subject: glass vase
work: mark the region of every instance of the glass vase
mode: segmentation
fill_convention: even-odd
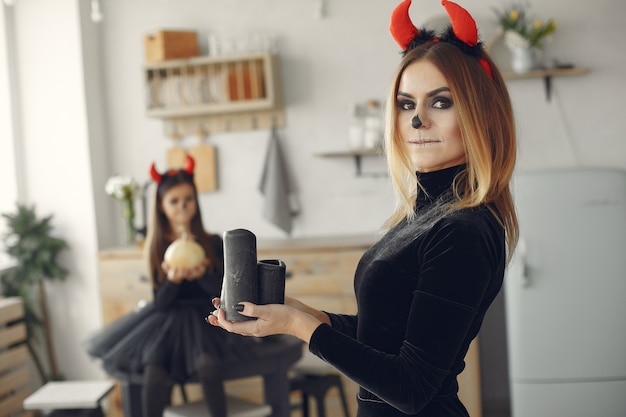
[[[126,231],[126,240],[128,244],[136,244],[136,231],[134,223],[135,212],[134,208],[134,204],[132,200],[122,200],[122,214],[125,221]]]
[[[537,53],[535,48],[528,47],[530,48],[515,48],[511,49],[512,56],[511,67],[512,71],[517,74],[521,74],[529,72],[537,67]]]

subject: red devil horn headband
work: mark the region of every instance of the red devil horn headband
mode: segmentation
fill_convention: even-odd
[[[457,4],[446,0],[442,0],[442,4],[446,10],[450,18],[452,29],[456,37],[470,47],[476,46],[478,42],[478,33],[475,21],[469,13]],[[413,24],[409,15],[409,8],[411,4],[411,0],[405,0],[394,9],[391,18],[390,30],[393,37],[396,41],[403,49],[407,49],[412,41],[420,32]]]
[[[464,45],[461,49],[467,54],[478,57],[481,64],[492,79],[492,73],[491,68],[485,59],[481,57],[482,53],[482,46],[478,40],[478,32],[476,24],[471,15],[463,8],[454,2],[442,0],[442,4],[450,18],[452,35],[440,38],[436,38],[431,32],[427,31],[420,32],[413,24],[409,15],[409,8],[411,4],[411,0],[404,0],[395,8],[391,16],[390,31],[394,39],[405,52],[418,44],[428,41],[436,41],[440,40],[450,42],[458,45],[459,40]]]
[[[419,31],[413,24],[409,15],[409,8],[411,4],[411,0],[405,0],[397,6],[392,13],[391,20],[390,31],[394,39],[404,51],[408,48],[411,42],[419,33]]]
[[[161,182],[162,178],[162,175],[156,170],[155,163],[153,162],[150,167],[150,175],[153,181],[157,183],[157,184]]]
[[[442,4],[450,17],[452,30],[457,38],[469,46],[472,47],[476,46],[478,42],[478,30],[475,21],[468,12],[457,4],[446,0],[442,0]]]
[[[183,172],[192,175],[194,170],[195,165],[195,161],[191,156],[187,155],[186,157],[185,166],[180,170],[171,170],[161,175],[156,169],[155,163],[152,163],[150,167],[150,175],[153,180],[158,184],[160,184],[164,176],[172,175],[179,172]]]

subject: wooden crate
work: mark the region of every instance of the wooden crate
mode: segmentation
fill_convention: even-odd
[[[193,31],[176,31],[160,30],[154,33],[146,35],[144,39],[145,56],[146,62],[159,62],[167,60],[193,57],[199,54],[197,38],[197,33]]]
[[[25,343],[27,335],[26,326],[23,321],[24,311],[22,299],[18,297],[11,297],[7,298],[0,298],[0,417],[12,416],[22,412],[22,402],[31,392],[29,387],[30,373],[28,366],[29,354]]]

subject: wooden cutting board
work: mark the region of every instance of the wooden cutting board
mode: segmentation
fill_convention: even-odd
[[[196,187],[198,192],[212,192],[217,190],[217,163],[216,150],[215,146],[206,144],[205,141],[206,135],[202,133],[198,133],[199,144],[189,149],[189,154],[195,159],[195,170],[194,175]]]
[[[185,165],[187,154],[184,148],[181,147],[179,143],[179,136],[174,135],[170,138],[174,141],[174,146],[168,150],[166,155],[167,167],[169,171],[173,169],[177,170],[183,168]]]

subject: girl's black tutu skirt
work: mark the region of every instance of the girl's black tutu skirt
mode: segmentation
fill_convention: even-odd
[[[215,361],[226,366],[230,363],[254,360],[258,350],[258,344],[265,341],[260,338],[240,336],[206,323],[205,318],[208,314],[205,304],[192,303],[180,304],[165,311],[157,310],[153,302],[148,302],[116,320],[91,336],[84,344],[89,356],[100,359],[106,374],[118,379],[140,382],[146,365],[157,364],[168,370],[173,380],[179,382],[187,381],[194,375],[197,359],[204,354],[208,355]]]

